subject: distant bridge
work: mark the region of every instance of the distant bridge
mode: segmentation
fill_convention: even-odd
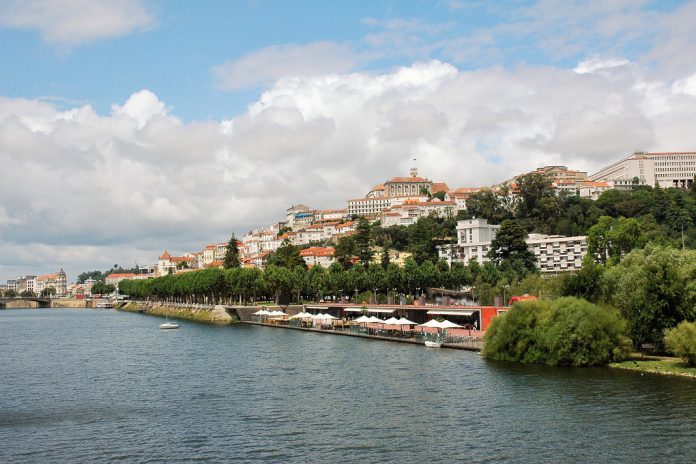
[[[0,297],[0,308],[4,308],[11,304],[11,303],[23,301],[30,301],[38,303],[38,307],[50,307],[51,299],[42,297],[20,297],[12,298]]]

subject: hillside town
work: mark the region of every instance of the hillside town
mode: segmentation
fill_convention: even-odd
[[[548,176],[552,181],[552,188],[556,194],[576,195],[581,198],[596,200],[607,190],[629,191],[642,185],[688,189],[692,187],[696,170],[696,152],[636,152],[601,169],[592,175],[563,166],[546,166],[521,174],[489,187],[451,187],[445,182],[420,177],[417,168],[412,168],[408,177],[395,177],[372,187],[363,197],[346,200],[345,208],[318,209],[302,204],[292,204],[278,222],[247,232],[236,242],[242,267],[264,269],[270,256],[284,244],[290,244],[300,248],[300,255],[308,267],[319,266],[327,268],[336,261],[335,246],[340,239],[355,234],[357,218],[363,217],[383,228],[412,225],[424,217],[454,218],[467,209],[467,200],[473,195],[486,190],[505,195],[514,203],[518,193],[517,180],[524,175],[533,174]],[[229,242],[206,244],[201,250],[172,255],[166,248],[153,265],[138,267],[138,272],[115,272],[106,276],[103,283],[116,287],[124,279],[136,280],[189,272],[200,269],[222,267]],[[530,232],[526,241],[542,275],[579,270],[587,251],[587,236],[566,236]],[[456,234],[450,244],[438,246],[438,256],[450,265],[457,263],[467,264],[474,259],[481,265],[489,261],[488,250],[501,225],[491,224],[484,218],[470,218],[457,221]],[[0,291],[16,294],[57,295],[91,295],[95,280],[90,278],[81,283],[68,284],[63,269],[54,274],[22,276],[0,285]],[[411,253],[390,249],[390,261],[402,266]]]

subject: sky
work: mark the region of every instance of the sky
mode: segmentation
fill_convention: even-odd
[[[154,263],[165,248],[173,253],[191,252],[283,219],[289,205],[301,203],[317,208],[343,208],[347,199],[364,196],[371,186],[407,173],[415,163],[421,175],[455,188],[487,186],[543,165],[559,164],[590,172],[637,151],[692,151],[696,149],[696,1],[587,1],[557,0],[490,2],[457,0],[407,1],[320,1],[0,0],[0,282],[23,275],[66,271],[71,282],[80,272]]]

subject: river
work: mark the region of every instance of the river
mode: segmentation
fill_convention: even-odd
[[[696,460],[696,381],[606,368],[576,369],[489,363],[476,353],[449,349],[430,350],[420,346],[253,326],[214,326],[182,321],[181,330],[159,331],[160,318],[110,310],[40,309],[0,311],[0,463],[86,463],[99,462],[169,463],[182,462],[431,462],[692,462]]]

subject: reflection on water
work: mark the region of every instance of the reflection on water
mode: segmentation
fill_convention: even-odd
[[[251,462],[495,462],[506,461],[549,462],[582,461],[687,462],[696,459],[696,382],[685,379],[645,375],[605,368],[577,369],[484,362],[477,353],[451,350],[428,350],[418,346],[260,327],[218,327],[185,322],[179,331],[159,331],[159,318],[104,310],[0,310],[0,462],[83,462],[106,461],[145,462],[229,462],[233,460]]]

